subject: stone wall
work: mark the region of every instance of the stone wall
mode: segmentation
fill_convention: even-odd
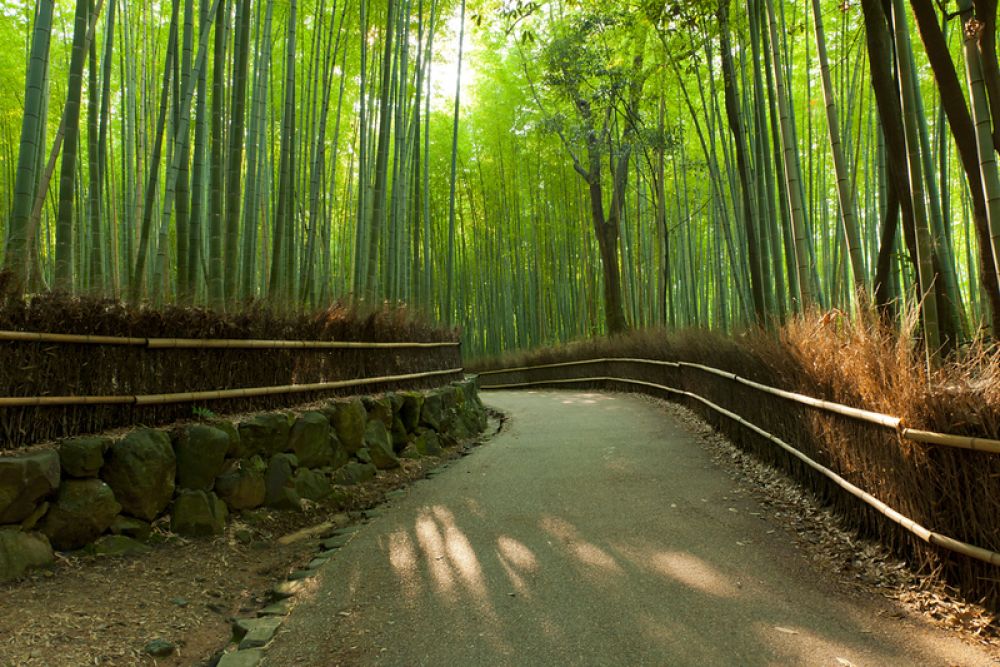
[[[163,429],[137,428],[118,438],[95,436],[67,438],[52,448],[40,448],[0,459],[0,582],[17,578],[30,569],[52,563],[54,551],[84,549],[103,553],[143,548],[153,522],[169,517],[169,530],[188,537],[221,534],[230,513],[265,506],[277,509],[298,509],[303,500],[320,502],[346,496],[350,487],[376,477],[379,471],[400,466],[400,457],[417,458],[441,453],[443,447],[482,432],[487,419],[473,378],[432,390],[401,392],[328,401],[300,411],[259,413],[235,422],[213,418]]]

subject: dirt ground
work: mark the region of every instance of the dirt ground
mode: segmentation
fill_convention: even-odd
[[[354,487],[349,506],[334,508],[308,503],[301,513],[261,509],[234,515],[223,537],[187,540],[166,532],[166,521],[154,526],[163,542],[142,556],[100,557],[59,554],[54,569],[37,571],[19,582],[0,585],[0,666],[156,665],[160,666],[211,665],[228,643],[232,618],[252,615],[270,602],[268,595],[272,586],[306,564],[316,553],[316,539],[292,539],[298,531],[327,522],[343,525],[363,520],[361,511],[383,502],[386,493],[421,478],[444,461],[462,456],[462,449],[479,443],[475,440],[436,457],[402,461],[401,469],[383,472],[372,482]],[[146,644],[159,638],[177,646],[173,656],[155,658],[145,653]],[[493,419],[487,433],[496,431],[499,423]]]

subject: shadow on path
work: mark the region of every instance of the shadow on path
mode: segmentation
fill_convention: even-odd
[[[826,665],[995,664],[989,654],[920,623],[898,619],[887,600],[848,598],[800,556],[784,530],[768,523],[753,500],[743,497],[690,433],[649,402],[629,396],[566,392],[488,393],[486,402],[511,414],[508,430],[432,481],[415,484],[409,495],[364,529],[325,566],[310,592],[294,611],[268,653],[267,665],[744,665],[805,664]]]

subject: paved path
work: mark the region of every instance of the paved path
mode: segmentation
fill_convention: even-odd
[[[485,393],[485,402],[511,414],[508,430],[434,479],[420,482],[368,525],[324,567],[311,592],[296,607],[267,654],[266,665],[407,665],[452,666],[505,665],[996,665],[988,654],[943,632],[891,616],[894,609],[887,600],[850,598],[798,556],[787,533],[780,528],[769,535],[753,501],[732,495],[735,483],[714,465],[695,438],[653,404],[630,396],[565,392]]]

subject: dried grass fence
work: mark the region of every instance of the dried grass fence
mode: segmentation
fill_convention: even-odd
[[[860,532],[883,543],[916,566],[939,573],[969,599],[1000,609],[1000,440],[980,435],[948,434],[907,426],[912,415],[902,418],[806,396],[802,393],[774,387],[798,372],[800,389],[806,372],[792,364],[787,348],[780,356],[772,345],[764,349],[754,343],[724,343],[710,353],[715,336],[706,341],[675,340],[672,345],[658,344],[660,354],[674,359],[649,359],[623,356],[649,349],[649,340],[617,345],[616,355],[598,356],[594,352],[610,352],[611,344],[582,346],[560,354],[551,351],[523,358],[524,362],[549,362],[481,371],[480,388],[529,387],[601,388],[641,392],[683,403],[744,448],[801,481]],[[964,397],[956,400],[947,421],[956,420]],[[698,361],[684,362],[675,359],[686,350]],[[941,408],[942,396],[929,397],[926,404]],[[965,421],[966,431],[978,426]]]
[[[276,409],[329,396],[357,393],[360,386],[369,391],[427,388],[461,378],[461,351],[454,333],[421,324],[405,311],[384,309],[366,313],[340,306],[323,312],[291,316],[255,306],[230,316],[193,308],[139,309],[108,301],[47,296],[28,301],[8,300],[0,309],[0,451],[77,434],[97,432],[136,424],[159,425],[192,417],[197,406],[221,413]]]

